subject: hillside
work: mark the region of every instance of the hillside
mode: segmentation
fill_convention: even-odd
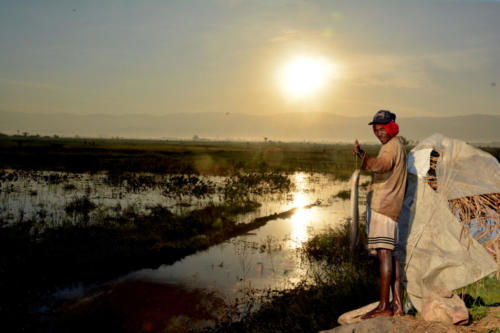
[[[0,132],[12,134],[27,132],[31,134],[74,136],[148,138],[179,138],[190,139],[196,135],[200,138],[243,140],[260,140],[264,139],[290,141],[336,141],[349,142],[356,138],[366,141],[375,141],[369,125],[370,117],[352,117],[342,116],[331,113],[298,113],[267,115],[254,115],[234,113],[186,113],[168,114],[160,116],[133,114],[119,116],[96,114],[91,115],[55,114],[36,114],[0,111]],[[488,115],[469,115],[450,117],[410,117],[397,119],[400,126],[400,134],[411,140],[418,140],[437,132],[453,137],[472,142],[500,142],[500,116]]]

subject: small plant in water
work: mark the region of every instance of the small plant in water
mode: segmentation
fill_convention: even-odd
[[[81,215],[81,221],[84,225],[88,225],[90,220],[89,213],[97,207],[94,203],[89,200],[88,196],[84,196],[80,198],[76,198],[68,204],[65,208],[65,212],[69,215],[77,216],[77,214]]]
[[[76,190],[76,186],[73,184],[66,184],[63,188],[65,191],[69,191]]]
[[[72,201],[66,205],[65,210],[67,214],[78,213],[83,214],[87,214],[91,211],[96,208],[96,205],[92,202],[91,202],[87,196],[84,196],[80,198],[76,198]]]
[[[350,196],[351,191],[349,190],[343,190],[339,192],[334,196],[343,200],[347,200],[351,197]]]

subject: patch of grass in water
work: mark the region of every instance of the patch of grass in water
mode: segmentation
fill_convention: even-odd
[[[362,188],[366,188],[370,185],[370,181],[366,181],[360,184],[361,189]]]
[[[349,190],[342,190],[338,192],[334,197],[339,198],[342,200],[346,200],[350,199],[350,195],[351,191]]]
[[[264,172],[260,173],[237,174],[232,176],[227,179],[223,189],[223,192],[225,200],[230,202],[239,201],[247,201],[250,194],[256,194],[260,195],[272,193],[282,193],[290,191],[292,187],[292,183],[286,174],[274,172]]]
[[[97,207],[87,196],[84,196],[80,198],[76,198],[66,205],[65,210],[66,213],[69,214],[78,213],[87,214],[91,211]]]

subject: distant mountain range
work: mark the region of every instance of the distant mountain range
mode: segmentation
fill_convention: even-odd
[[[10,134],[27,132],[30,134],[90,137],[118,137],[135,138],[190,139],[194,137],[211,139],[252,140],[262,140],[267,139],[277,141],[351,142],[356,138],[365,141],[376,141],[368,124],[372,117],[350,117],[327,113],[298,113],[263,115],[253,115],[233,113],[186,113],[168,114],[160,116],[133,114],[119,116],[98,114],[88,115],[77,115],[65,113],[42,114],[0,111],[0,132]],[[452,137],[472,142],[500,142],[500,116],[492,115],[467,115],[448,117],[409,117],[396,119],[400,126],[400,134],[411,140],[419,140],[437,132]]]

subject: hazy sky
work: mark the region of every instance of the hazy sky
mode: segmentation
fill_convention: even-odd
[[[45,113],[62,112],[84,114],[150,114],[159,115],[182,112],[234,112],[260,114],[296,111],[321,111],[353,116],[371,116],[378,108],[389,108],[401,116],[484,114],[500,114],[500,2],[464,0],[460,1],[382,1],[230,0],[98,1],[46,0],[42,1],[0,0],[0,110]],[[334,65],[335,71],[322,88],[308,98],[296,99],[285,96],[276,78],[278,72],[286,62],[297,56],[326,59]]]

